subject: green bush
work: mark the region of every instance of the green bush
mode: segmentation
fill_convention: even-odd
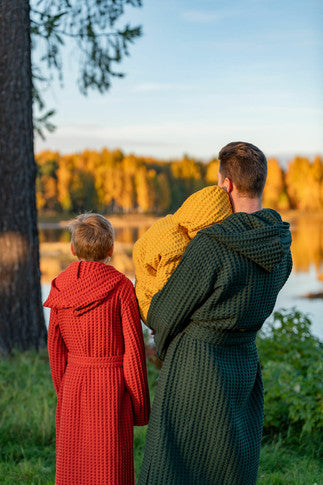
[[[271,321],[264,331],[259,332],[257,342],[263,377],[265,393],[265,410],[264,433],[268,435],[279,434],[301,438],[318,436],[323,427],[323,362],[322,343],[310,331],[311,322],[307,316],[295,309],[275,312]]]

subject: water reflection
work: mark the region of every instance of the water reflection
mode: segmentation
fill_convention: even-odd
[[[292,251],[294,267],[294,271],[299,272],[309,271],[310,268],[313,263],[317,273],[322,272],[323,268],[323,218],[314,216],[300,216],[291,220],[292,244]]]
[[[68,230],[61,227],[50,227],[42,228],[42,226],[40,226],[39,231],[39,239],[40,243],[49,242],[69,242],[70,240],[70,234]]]
[[[317,273],[323,272],[323,217],[315,216],[295,216],[290,219],[292,236],[293,240],[292,245],[292,252],[294,265],[293,270],[297,272],[309,271],[310,266],[314,264]],[[40,224],[39,233],[40,242],[70,242],[70,234],[67,229],[56,224]],[[115,227],[116,242],[130,244],[134,244],[137,239],[149,228],[149,225],[143,225],[139,227]]]
[[[293,271],[288,281],[278,297],[275,309],[284,307],[289,308],[296,306],[300,311],[308,312],[313,322],[313,333],[323,339],[323,299],[312,300],[304,298],[304,295],[310,292],[314,293],[323,292],[323,217],[312,215],[310,216],[294,216],[290,218],[293,241],[292,243]],[[43,276],[42,281],[45,285],[62,270],[72,261],[69,248],[70,235],[66,228],[53,224],[40,226],[40,241],[45,244],[40,247],[46,248],[42,255],[41,260]],[[132,259],[132,248],[134,243],[150,226],[144,224],[140,226],[122,227],[116,227],[116,246],[112,264],[120,271],[132,278],[134,277],[134,269]]]
[[[39,237],[40,243],[48,242],[70,242],[70,233],[65,227],[61,227],[57,225],[50,225],[50,227],[40,224],[39,231]],[[133,244],[138,239],[146,232],[149,227],[149,225],[145,226],[135,227],[119,227],[115,228],[115,233],[116,241],[122,243]]]

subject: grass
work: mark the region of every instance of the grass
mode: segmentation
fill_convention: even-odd
[[[11,484],[47,484],[54,483],[55,465],[55,394],[51,381],[46,352],[42,352],[38,355],[34,353],[26,353],[16,354],[13,358],[1,360],[0,365],[0,483]]]
[[[43,351],[38,354],[33,352],[17,353],[12,358],[1,358],[0,363],[0,482],[9,485],[13,484],[36,485],[54,485],[55,469],[55,413],[56,399],[50,376],[47,353]],[[263,445],[262,449],[258,484],[263,485],[313,485],[322,483],[323,472],[319,461],[310,450],[306,448],[287,447],[282,440],[278,439],[274,442]],[[137,477],[140,469],[144,450],[146,427],[135,428],[135,468]],[[152,399],[155,391],[158,372],[153,365],[148,364],[149,381]]]
[[[276,442],[262,446],[258,479],[259,485],[318,485],[322,483],[323,475],[322,466],[318,459],[313,457],[312,453],[302,453],[298,450],[290,447],[286,447],[279,438]]]

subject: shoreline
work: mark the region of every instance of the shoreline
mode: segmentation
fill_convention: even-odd
[[[127,227],[131,228],[138,227],[144,227],[152,224],[162,216],[142,214],[103,214],[112,224],[116,228],[121,228]],[[77,216],[71,214],[70,216],[66,215],[62,215],[63,219],[60,219],[59,216],[39,216],[37,221],[38,229],[50,229],[65,228],[71,219]]]
[[[166,214],[162,215],[137,213],[121,214],[109,214],[101,214],[112,222],[111,223],[116,225],[116,227],[121,227],[126,222],[131,227],[151,224],[160,218],[165,216]],[[39,226],[46,228],[51,225],[55,225],[55,227],[65,227],[71,219],[75,218],[77,214],[60,214],[54,215],[38,215],[37,221]],[[297,218],[302,218],[304,217],[312,219],[323,219],[323,210],[312,212],[288,209],[289,210],[278,210],[279,214],[284,218],[290,219]]]

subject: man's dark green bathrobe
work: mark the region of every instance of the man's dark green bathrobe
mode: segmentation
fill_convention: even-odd
[[[289,276],[292,266],[290,249],[291,239],[289,224],[282,221],[278,213],[268,208],[251,214],[243,213],[232,214],[223,223],[201,230],[190,243],[179,265],[162,290],[154,296],[149,310],[147,323],[155,332],[155,341],[158,353],[164,362],[160,375],[147,435],[146,449],[138,485],[251,485],[256,483],[263,422],[263,388],[255,341],[256,333],[273,310],[277,295]]]

